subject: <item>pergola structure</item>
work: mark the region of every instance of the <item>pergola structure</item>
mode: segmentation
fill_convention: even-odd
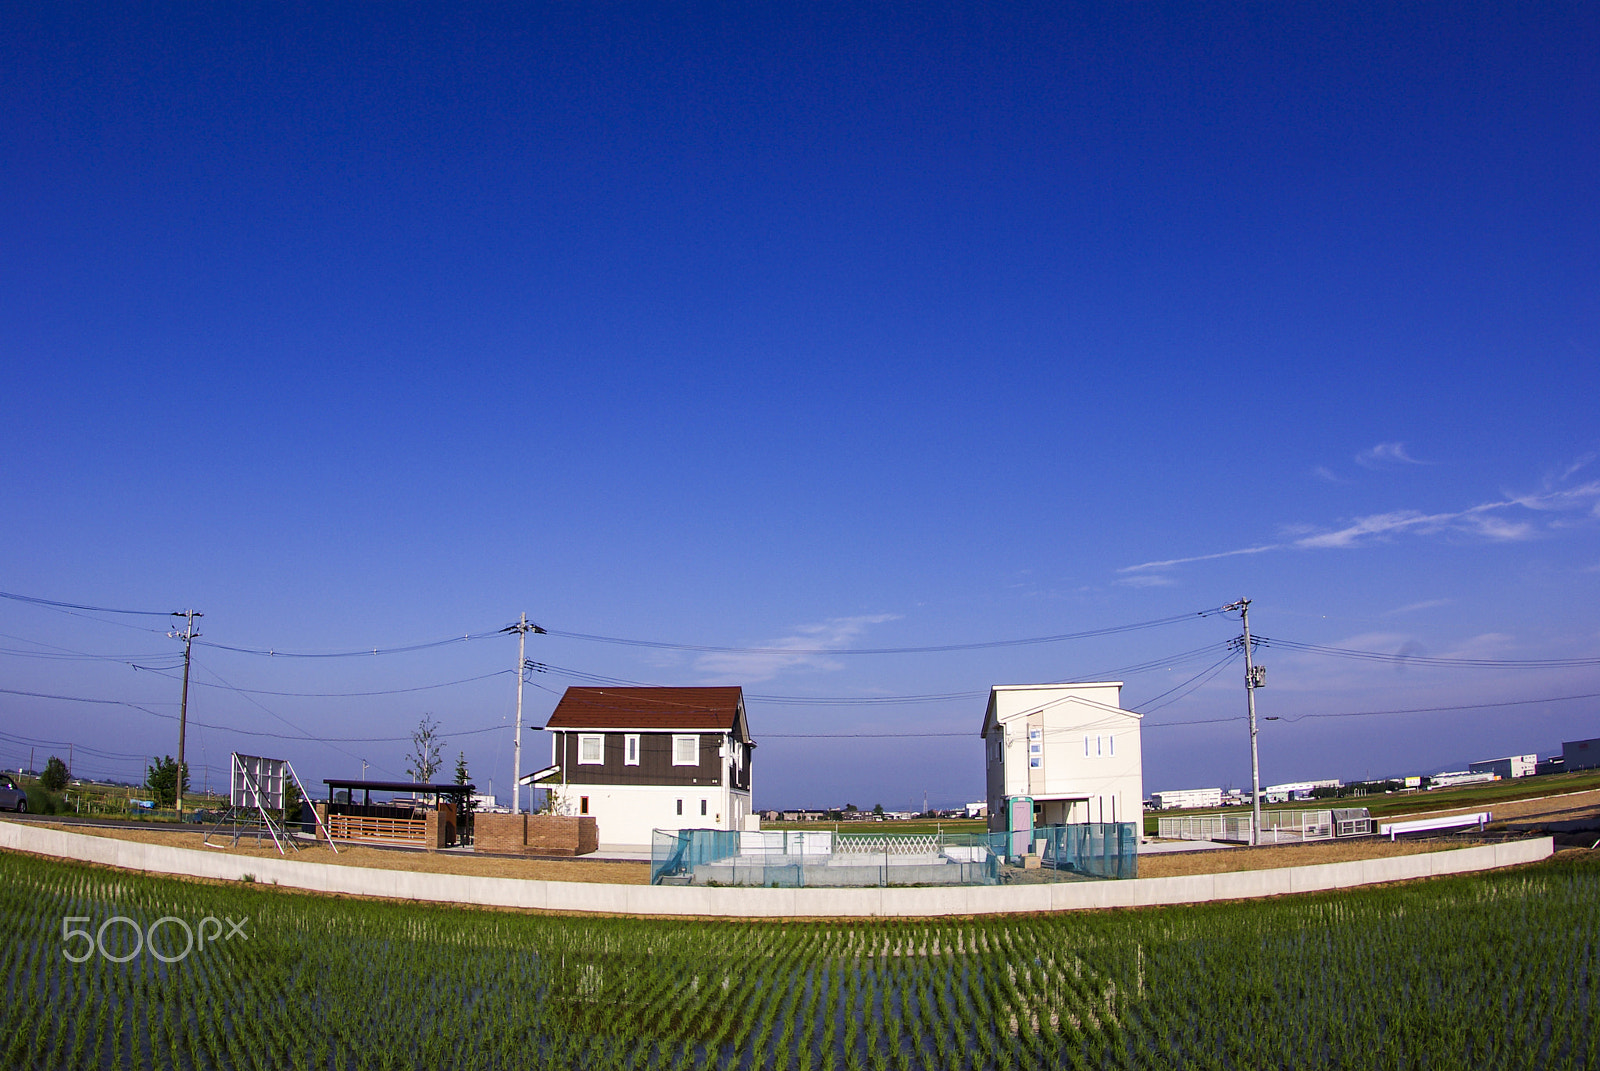
[[[421,783],[406,781],[374,781],[355,779],[323,779],[329,790],[324,807],[330,839],[371,841],[420,847],[445,847],[470,831],[471,823],[470,801],[476,785],[449,783]],[[422,803],[420,815],[418,805],[389,802],[373,803],[370,795],[374,792],[406,792]],[[339,801],[335,795],[340,792],[346,792],[346,801]],[[362,793],[362,802],[356,803],[357,792]]]

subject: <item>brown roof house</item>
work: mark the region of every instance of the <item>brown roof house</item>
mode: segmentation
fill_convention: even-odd
[[[704,828],[735,831],[759,826],[751,805],[751,760],[755,744],[749,733],[742,691],[739,687],[568,687],[544,728],[552,734],[552,766],[533,777],[552,792],[559,813],[595,816],[601,849],[648,849],[653,831]]]

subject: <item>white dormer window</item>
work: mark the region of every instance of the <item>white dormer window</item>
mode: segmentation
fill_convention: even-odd
[[[604,764],[604,734],[579,734],[579,751],[578,760],[579,764]]]
[[[673,735],[673,765],[699,766],[699,737],[695,735]]]

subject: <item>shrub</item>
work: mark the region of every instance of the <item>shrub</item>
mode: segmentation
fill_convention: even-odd
[[[37,783],[25,787],[28,811],[32,813],[46,815],[51,815],[64,812],[68,809],[62,797],[54,793],[49,792]]]

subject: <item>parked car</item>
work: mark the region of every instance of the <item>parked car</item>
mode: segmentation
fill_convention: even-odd
[[[0,809],[7,809],[22,813],[27,812],[27,801],[25,792],[8,776],[0,775]]]

